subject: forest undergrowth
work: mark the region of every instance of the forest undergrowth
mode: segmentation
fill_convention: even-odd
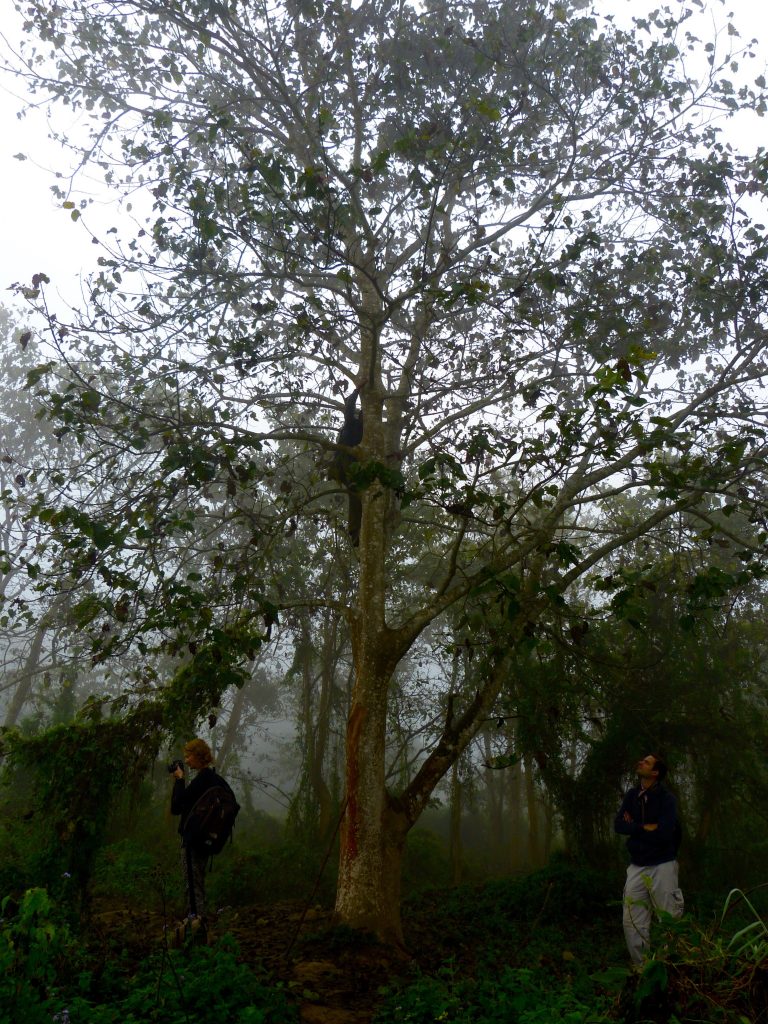
[[[86,918],[78,922],[41,887],[4,897],[0,927],[0,1020],[5,1024],[293,1024],[583,1024],[618,1021],[627,1024],[760,1024],[768,1019],[768,928],[759,897],[735,892],[723,900],[720,914],[705,921],[693,914],[661,923],[654,938],[655,956],[640,975],[629,972],[621,933],[617,878],[558,859],[533,875],[412,893],[403,908],[407,956],[380,945],[370,936],[334,926],[328,908],[292,899],[217,906],[208,943],[171,948],[168,892],[149,899],[147,871],[139,867],[133,886],[124,854],[109,888],[102,879]],[[227,890],[226,869],[211,890],[216,896]]]

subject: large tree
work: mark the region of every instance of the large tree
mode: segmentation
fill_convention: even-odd
[[[39,503],[61,559],[109,568],[102,610],[125,620],[130,602],[142,640],[177,631],[176,647],[227,639],[230,664],[234,621],[254,640],[254,625],[297,603],[342,608],[349,624],[355,671],[346,740],[346,787],[336,908],[343,921],[400,941],[399,878],[404,839],[438,783],[473,738],[504,685],[509,647],[535,643],[538,619],[606,556],[685,507],[704,516],[707,494],[759,521],[764,457],[766,238],[741,205],[743,197],[765,194],[768,160],[741,158],[720,141],[711,114],[762,106],[761,86],[734,88],[712,51],[703,85],[684,70],[696,38],[666,9],[622,31],[579,0],[458,2],[262,0],[25,0],[19,6],[40,42],[26,54],[33,87],[92,118],[82,158],[149,213],[135,237],[112,242],[79,323],[50,325],[60,361],[35,382],[66,428],[101,442],[100,468],[125,485],[124,497],[57,511]],[[466,603],[465,638],[487,601],[503,612],[505,627],[487,645],[475,695],[450,695],[441,734],[404,790],[394,793],[384,784],[388,701],[393,673],[427,626]],[[280,587],[280,551],[300,540],[346,563],[353,597],[332,582],[307,599]],[[625,521],[588,515],[608,495],[626,490],[650,494],[641,515]],[[336,443],[341,415],[351,421],[355,389],[362,409],[362,443]],[[361,529],[332,532],[344,486]],[[178,536],[200,536],[195,559],[168,559]],[[74,218],[88,223],[87,201],[60,191]]]

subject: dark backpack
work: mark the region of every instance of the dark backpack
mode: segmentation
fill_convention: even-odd
[[[237,814],[240,808],[230,787],[222,780],[218,780],[216,784],[208,788],[198,799],[192,807],[186,819],[183,834],[183,844],[198,851],[213,855],[220,852],[231,835]]]

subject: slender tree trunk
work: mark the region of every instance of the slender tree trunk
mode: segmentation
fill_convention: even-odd
[[[703,844],[708,839],[712,824],[713,816],[711,807],[707,807],[702,812],[698,821],[695,838],[695,842]]]
[[[338,659],[338,618],[335,612],[327,612],[323,625],[323,641],[320,671],[320,691],[318,696],[313,754],[309,767],[310,781],[318,807],[318,834],[324,841],[330,831],[334,817],[332,795],[325,776],[325,768],[330,730],[332,704],[331,697]]]
[[[524,760],[526,801],[528,820],[528,858],[530,867],[538,867],[540,856],[540,840],[539,817],[532,759],[528,755]]]
[[[16,725],[24,706],[32,694],[35,679],[39,669],[42,650],[45,638],[54,623],[56,615],[66,602],[65,595],[59,595],[53,601],[48,611],[38,622],[25,662],[18,674],[18,681],[6,712],[4,726],[8,728]]]
[[[216,759],[219,766],[223,770],[226,765],[227,759],[235,744],[246,703],[246,693],[248,686],[247,682],[241,687],[236,689],[221,744],[216,754]]]
[[[508,865],[511,872],[518,872],[522,870],[525,859],[523,849],[524,824],[522,810],[525,797],[523,785],[522,768],[520,760],[509,769],[508,778],[508,819],[509,829],[508,852]],[[514,723],[509,731],[509,746],[513,751],[517,752],[517,729]]]
[[[304,806],[301,815],[303,821],[312,823],[317,829],[317,836],[322,840],[330,818],[330,794],[323,778],[322,769],[325,750],[324,740],[327,734],[327,727],[324,728],[323,717],[327,712],[327,701],[323,697],[323,687],[327,685],[327,674],[325,662],[328,647],[324,641],[321,649],[319,675],[315,675],[315,652],[308,612],[302,615],[301,637],[297,656],[300,660],[302,679],[302,737],[308,791],[305,786],[300,798]],[[316,684],[319,678],[321,692],[316,706],[314,701]]]
[[[554,832],[554,808],[551,794],[547,792],[544,799],[541,803],[544,817],[544,825],[542,849],[542,857],[545,864],[549,861],[551,854]]]
[[[450,830],[449,841],[451,876],[452,885],[461,885],[463,869],[463,853],[461,831],[462,807],[462,785],[459,770],[459,760],[455,761],[451,770],[450,805]]]
[[[496,874],[501,870],[504,861],[503,850],[503,781],[499,773],[490,767],[485,767],[484,776],[488,814],[489,836],[489,865],[491,873]],[[489,733],[486,729],[483,735],[483,742],[486,765],[490,764],[493,755]]]

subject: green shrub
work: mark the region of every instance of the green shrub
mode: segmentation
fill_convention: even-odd
[[[573,862],[561,856],[553,856],[549,864],[542,869],[519,879],[491,882],[484,886],[487,900],[501,902],[518,917],[558,922],[575,919],[588,919],[605,913],[608,903],[618,899],[621,892],[621,879],[613,879],[604,872]]]
[[[506,950],[508,955],[524,943],[530,954],[532,946],[545,950],[548,942],[564,949],[572,940],[574,925],[581,931],[584,921],[609,934],[606,942],[593,940],[589,953],[596,970],[604,959],[606,949],[622,949],[619,902],[621,890],[620,880],[608,878],[591,869],[573,864],[563,858],[556,858],[545,868],[530,875],[492,881],[480,886],[467,885],[438,890],[425,890],[406,901],[403,917],[407,933],[411,931],[413,922],[429,921],[428,934],[409,935],[406,941],[427,942],[436,949],[438,961],[458,950],[469,951],[474,959],[485,959]]]
[[[50,1024],[69,1020],[74,1024],[188,1024],[189,1020],[204,1024],[295,1024],[296,1012],[281,988],[271,985],[270,980],[239,961],[237,945],[227,936],[214,946],[159,952],[143,963],[133,978],[117,960],[97,978],[83,968],[84,960],[66,926],[58,922],[56,909],[44,889],[29,889],[16,910],[9,896],[1,904],[4,917],[0,923],[0,1021],[16,1024]]]
[[[27,890],[16,909],[12,897],[6,896],[0,905],[2,916],[0,923],[0,1020],[24,1022],[24,1024],[51,1024],[50,1002],[54,996],[57,977],[62,969],[70,939],[66,926],[55,920],[53,905],[46,891],[39,888]]]
[[[150,895],[157,889],[157,856],[143,845],[132,839],[123,839],[101,849],[96,858],[94,872],[94,895],[121,895],[130,892],[132,900],[147,903]]]
[[[72,1019],[83,1024],[144,1024],[155,1020],[164,1024],[187,1024],[191,1019],[197,1024],[220,1024],[224,1021],[234,1024],[293,1024],[297,1014],[283,992],[237,959],[237,946],[231,938],[226,937],[212,947],[198,947],[157,955],[149,959],[133,980],[129,993],[99,1006],[81,997],[72,1000],[69,1007]],[[104,991],[101,998],[109,997]]]
[[[50,1024],[52,1009],[61,1014],[66,1010],[73,1024],[176,1024],[223,1024],[295,1024],[298,1014],[281,989],[238,960],[237,946],[230,937],[225,937],[213,947],[195,947],[156,954],[148,959],[133,978],[119,978],[116,974],[102,977],[96,987],[88,973],[80,974],[78,986],[60,994],[56,1003],[48,1001],[49,1014],[45,1021]]]
[[[314,888],[321,866],[321,859],[318,850],[287,836],[277,843],[266,845],[257,838],[250,841],[238,835],[231,850],[226,850],[215,859],[212,873],[208,877],[207,885],[211,903],[220,906],[239,906],[250,903],[263,904],[283,900],[306,900]],[[328,864],[314,898],[320,902],[331,900],[334,887],[333,866]]]
[[[612,1001],[584,976],[577,985],[572,977],[566,976],[559,979],[546,970],[505,967],[500,972],[484,971],[475,978],[455,978],[451,969],[444,969],[435,977],[420,977],[410,985],[390,991],[374,1020],[374,1024],[433,1024],[438,1021],[447,1024],[595,1024],[612,1019],[607,1015]]]
[[[450,864],[446,841],[437,833],[427,828],[415,828],[408,835],[403,865],[402,886],[404,892],[408,893],[448,885],[450,881]]]

